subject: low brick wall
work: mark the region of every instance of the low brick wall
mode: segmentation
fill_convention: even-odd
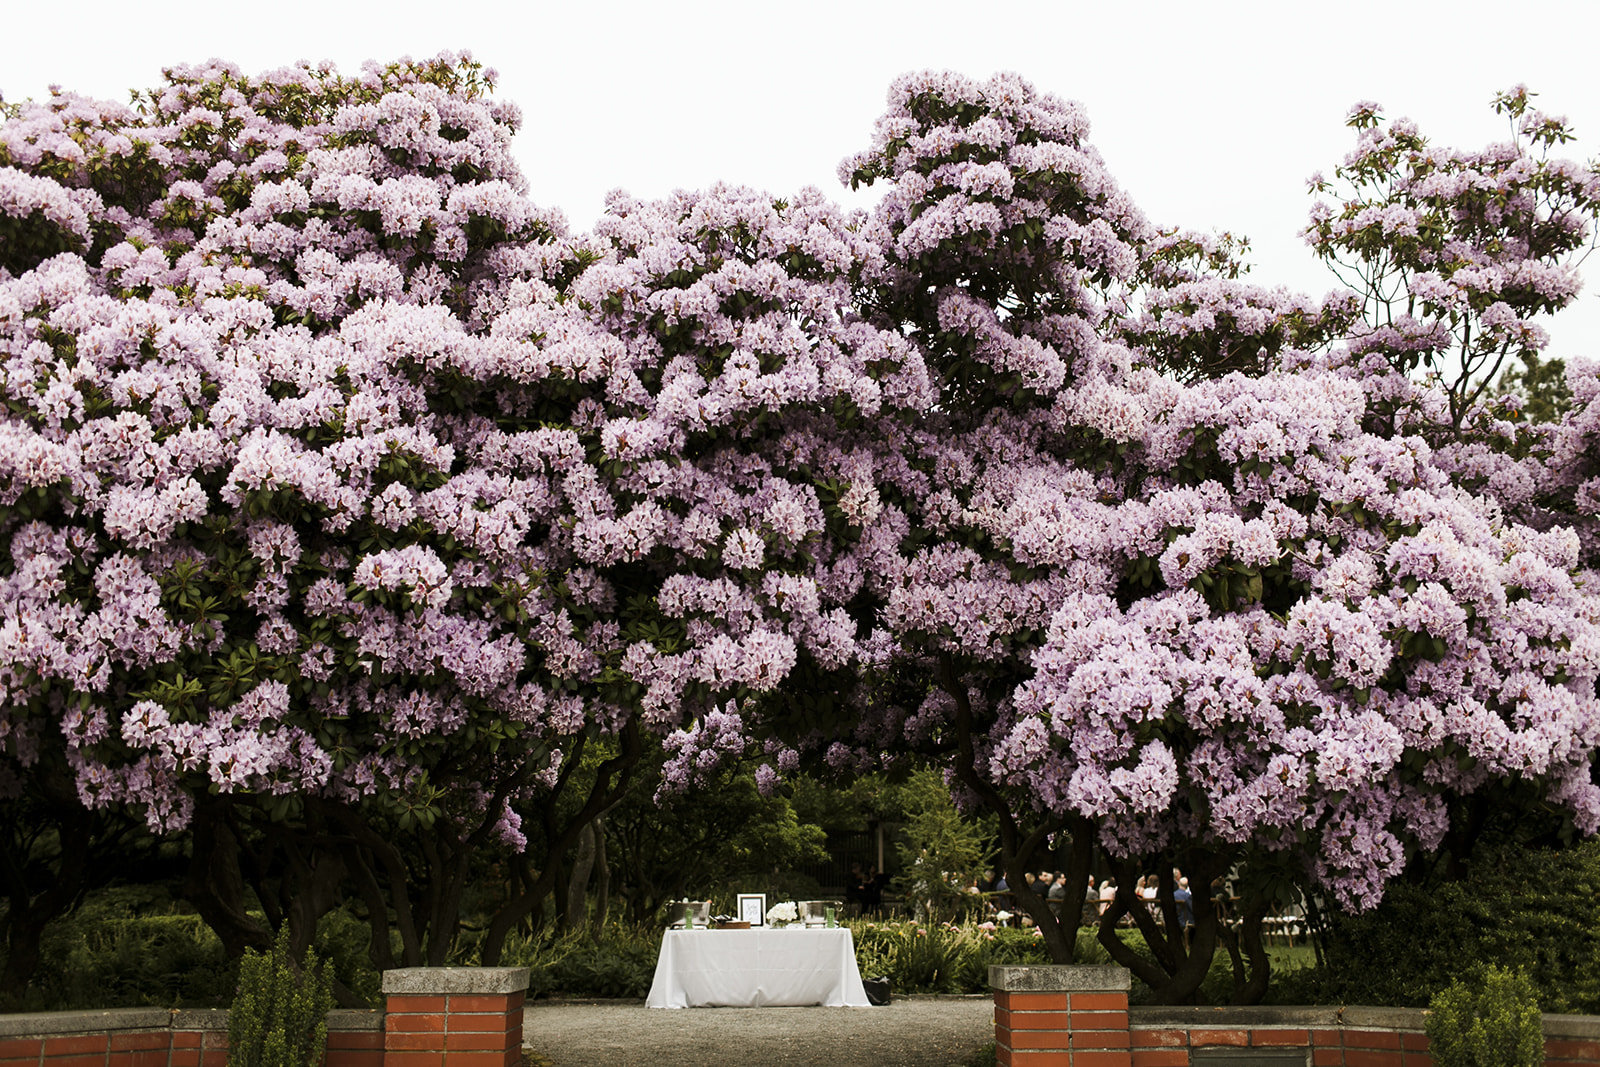
[[[1132,1067],[1203,1067],[1205,1061],[1245,1063],[1250,1059],[1241,1050],[1224,1056],[1222,1050],[1277,1049],[1284,1063],[1309,1064],[1315,1067],[1432,1067],[1424,1028],[1425,1010],[1352,1006],[1343,1008],[1280,1007],[1218,1008],[1137,1007],[1130,1012]],[[1544,1015],[1546,1064],[1600,1065],[1600,1016]],[[1270,1062],[1265,1051],[1251,1054],[1263,1064]],[[1289,1050],[1298,1051],[1300,1059],[1289,1059]]]
[[[1119,967],[991,967],[990,981],[995,993],[997,1060],[1004,1067],[1433,1067],[1424,1028],[1425,1011],[1419,1009],[1355,1007],[1127,1007],[1128,972]],[[1544,1015],[1546,1064],[1600,1067],[1600,1016]],[[1119,1018],[1126,1030],[1115,1031]]]
[[[226,1067],[228,1014],[225,1010],[177,1010],[132,1008],[100,1011],[38,1013],[0,1016],[0,1067]],[[329,1013],[328,1055],[325,1067],[383,1067],[383,1011],[337,1010]]]
[[[386,1010],[336,1010],[329,1013],[326,1067],[515,1067],[522,1055],[523,1000],[529,976],[525,968],[424,968],[385,972]],[[94,1011],[0,1015],[0,1067],[226,1067],[228,1041],[227,1010],[176,1010],[137,1008]]]

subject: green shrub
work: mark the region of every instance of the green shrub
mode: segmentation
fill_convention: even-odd
[[[1420,1007],[1476,965],[1494,963],[1526,972],[1545,1011],[1600,1014],[1600,841],[1562,850],[1487,850],[1475,856],[1465,880],[1434,886],[1393,884],[1379,907],[1361,916],[1335,916],[1327,946],[1327,965],[1275,977],[1271,998],[1280,1003],[1338,1003]]]
[[[227,960],[221,942],[193,910],[158,891],[138,891],[146,887],[118,887],[93,894],[72,914],[49,925],[43,935],[39,968],[27,988],[0,993],[0,1005],[9,1011],[86,1010],[136,1006],[226,1008],[238,981],[238,960]],[[370,1005],[380,1002],[381,977],[369,959],[369,925],[342,907],[322,917],[314,944],[317,956],[330,968],[329,975]]]
[[[286,923],[269,954],[246,950],[240,965],[238,988],[229,1015],[229,1067],[315,1067],[323,1058],[327,1040],[327,1013],[333,1007],[329,979],[309,946],[298,969],[288,952],[289,931]]]
[[[912,927],[908,924],[893,941],[891,974],[897,977],[895,987],[910,991],[937,993],[958,993],[957,976],[969,969],[962,966],[964,958],[974,956],[976,948],[960,929],[936,925]]]
[[[987,929],[974,925],[922,924],[911,922],[851,922],[858,966],[863,977],[889,977],[896,993],[989,993],[988,970],[991,965],[1038,965],[1052,962],[1042,940],[1030,929],[1005,928]],[[1109,963],[1109,957],[1088,931],[1080,931],[1077,950],[1079,963]]]
[[[328,912],[319,921],[314,946],[317,955],[330,970],[332,977],[365,1003],[376,1006],[381,1002],[381,974],[372,963],[370,954],[371,930],[368,923],[356,917],[347,906]]]
[[[1536,1067],[1543,1062],[1544,1048],[1540,1013],[1534,988],[1528,977],[1520,972],[1489,966],[1470,979],[1456,982],[1433,997],[1425,1026],[1433,1062],[1439,1067]]]
[[[966,992],[981,964],[978,957],[982,951],[975,928],[911,922],[865,923],[854,927],[852,935],[857,947],[857,964],[863,976],[889,977],[896,993],[945,993]]]
[[[652,982],[661,940],[661,929],[624,924],[611,924],[597,934],[584,930],[508,937],[501,960],[504,966],[526,966],[530,969],[529,997],[559,995],[602,998],[645,998]]]
[[[8,1011],[86,1010],[136,1006],[171,1007],[224,1007],[237,979],[237,963],[227,960],[220,941],[196,914],[151,914],[131,917],[119,906],[92,898],[77,912],[50,924],[43,933],[39,967],[26,989],[5,991],[0,1000]]]

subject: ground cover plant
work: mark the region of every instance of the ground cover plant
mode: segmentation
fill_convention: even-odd
[[[1357,147],[1321,190],[1307,237],[1353,286],[1320,302],[1247,282],[1238,243],[1151,224],[1092,149],[1085,111],[1010,76],[907,75],[845,179],[886,188],[874,213],[852,218],[814,189],[781,195],[721,186],[646,203],[619,194],[587,235],[532,202],[507,147],[521,120],[480,63],[452,55],[343,74],[309,64],[251,76],[224,64],[175,68],[127,107],[60,93],[18,106],[0,129],[0,797],[5,808],[7,981],[19,988],[39,969],[38,930],[82,899],[101,863],[157,836],[183,843],[162,858],[231,958],[287,927],[297,957],[342,904],[359,903],[373,967],[446,963],[472,910],[477,957],[495,964],[554,899],[571,921],[604,841],[597,821],[640,784],[659,795],[710,787],[746,757],[766,794],[791,772],[939,769],[960,804],[995,821],[1002,866],[1051,959],[1078,958],[1082,887],[1096,862],[1120,875],[1096,943],[1166,1001],[1195,999],[1225,946],[1238,1000],[1260,999],[1271,972],[1260,923],[1295,886],[1349,911],[1373,908],[1416,853],[1469,854],[1486,811],[1535,814],[1568,839],[1600,830],[1600,602],[1595,593],[1600,365],[1572,362],[1554,390],[1537,320],[1572,301],[1600,197],[1600,176],[1556,154],[1571,133],[1519,87],[1496,98],[1511,139],[1481,152],[1441,149],[1366,103],[1350,112]],[[1022,885],[1047,853],[1068,857],[1062,918]],[[1188,872],[1198,921],[1191,945],[1178,928],[1172,868]],[[1212,881],[1235,871],[1239,932],[1211,904]],[[1161,872],[1159,918],[1131,898],[1132,874]],[[943,948],[907,969],[946,983]],[[1142,950],[1117,934],[1124,915],[1140,927]]]

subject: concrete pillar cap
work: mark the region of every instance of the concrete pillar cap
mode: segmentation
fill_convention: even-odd
[[[506,994],[526,991],[530,978],[530,969],[525,967],[446,967],[442,968],[406,968],[383,971],[382,992],[389,995]]]
[[[1127,992],[1131,987],[1131,973],[1125,968],[1114,965],[1044,965],[1012,966],[992,965],[989,969],[989,983],[994,991],[1015,992]]]

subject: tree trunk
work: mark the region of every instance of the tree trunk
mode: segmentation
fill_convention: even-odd
[[[1100,923],[1098,939],[1115,961],[1129,969],[1151,988],[1153,1004],[1198,1003],[1200,987],[1208,973],[1218,937],[1225,930],[1217,909],[1213,906],[1209,892],[1210,878],[1218,862],[1186,855],[1185,862],[1195,870],[1191,880],[1192,906],[1196,923],[1193,946],[1186,945],[1171,896],[1170,865],[1163,863],[1164,918],[1160,925],[1150,913],[1146,902],[1138,899],[1133,887],[1138,868],[1138,862],[1107,856],[1118,880],[1117,894]],[[1150,949],[1151,959],[1136,952],[1119,938],[1116,928],[1122,915],[1130,915]]]
[[[77,804],[62,807],[54,819],[57,837],[57,853],[47,886],[37,892],[29,877],[30,859],[36,839],[32,827],[17,825],[17,832],[10,835],[16,842],[15,850],[0,856],[0,868],[4,874],[4,892],[8,903],[4,925],[5,941],[7,948],[5,966],[0,973],[0,991],[20,994],[37,970],[43,929],[50,922],[69,912],[84,892],[87,882],[87,857],[92,844],[91,814]]]
[[[607,837],[605,830],[605,817],[602,815],[595,820],[596,836],[596,848],[595,863],[596,881],[595,888],[596,906],[593,918],[594,928],[598,932],[603,930],[608,919],[611,900],[611,871],[608,860]]]
[[[1048,841],[1051,835],[1067,826],[1066,820],[1054,818],[1024,835],[1003,795],[977,772],[973,738],[974,726],[970,697],[957,672],[953,658],[947,653],[940,653],[938,683],[955,704],[957,749],[953,768],[958,780],[997,816],[1001,843],[1001,865],[1018,905],[1033,919],[1054,962],[1071,963],[1075,961],[1076,932],[1080,917],[1063,914],[1059,922],[1049,910],[1048,902],[1028,889],[1026,879],[1027,864]]]
[[[6,928],[7,955],[4,969],[0,971],[0,1001],[13,995],[20,996],[37,969],[40,955],[40,942],[46,919],[38,915],[22,901],[13,896],[9,901]]]
[[[423,939],[426,932],[424,925],[417,922],[408,890],[408,873],[404,857],[395,844],[372,828],[359,811],[343,806],[330,808],[330,814],[371,859],[358,873],[358,882],[373,918],[374,938],[378,935],[377,915],[386,915],[393,909],[394,929],[401,935],[401,957],[393,962],[405,967],[424,966]],[[386,894],[378,878],[380,871],[388,883]],[[385,928],[384,937],[386,946],[388,933]],[[386,917],[383,926],[389,926]]]
[[[245,884],[241,868],[239,843],[220,806],[198,796],[191,828],[192,854],[184,885],[184,895],[218,937],[228,958],[239,958],[247,948],[265,952],[272,946],[272,932],[249,916],[245,901]]]
[[[1270,979],[1270,960],[1264,946],[1262,936],[1263,921],[1267,910],[1267,902],[1252,902],[1242,919],[1239,935],[1245,957],[1249,962],[1248,978],[1242,983],[1237,981],[1231,1002],[1235,1004],[1258,1004],[1264,996]]]
[[[587,907],[588,882],[595,863],[596,853],[596,835],[595,825],[592,821],[583,826],[579,834],[576,853],[566,891],[566,905],[564,911],[564,926],[568,929],[574,929],[587,924]]]
[[[1307,931],[1314,950],[1315,964],[1320,968],[1329,965],[1326,953],[1330,931],[1326,917],[1322,912],[1316,900],[1315,894],[1308,890],[1303,891],[1307,921]]]
[[[595,781],[583,806],[567,826],[555,834],[549,845],[549,861],[529,888],[517,894],[497,911],[486,930],[481,955],[483,965],[498,965],[506,937],[555,887],[559,868],[554,859],[570,850],[582,829],[620,800],[642,753],[642,741],[637,723],[630,721],[620,734],[621,750],[618,755],[603,762],[597,770]]]
[[[1098,932],[1098,940],[1115,962],[1123,966],[1154,990],[1166,984],[1168,975],[1159,964],[1137,953],[1118,936],[1117,927],[1123,915],[1129,914],[1130,891],[1119,883],[1116,894],[1101,917]]]

